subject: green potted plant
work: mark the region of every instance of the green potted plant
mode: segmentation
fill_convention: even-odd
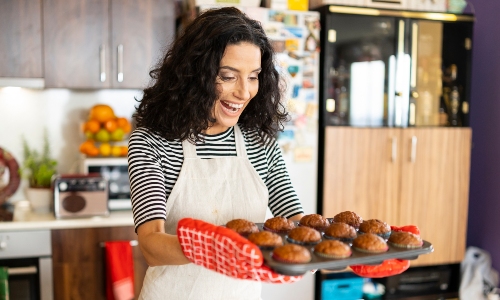
[[[25,138],[23,136],[23,162],[20,171],[21,177],[28,180],[28,187],[26,191],[26,196],[30,202],[33,210],[37,212],[50,212],[53,200],[53,193],[51,187],[52,178],[56,173],[57,161],[52,158],[50,152],[50,146],[47,133],[45,130],[44,135],[43,148],[41,152],[31,148]]]

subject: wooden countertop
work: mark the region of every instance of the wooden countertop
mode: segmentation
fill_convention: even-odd
[[[115,227],[128,226],[134,226],[132,212],[133,211],[128,210],[124,211],[112,211],[109,216],[105,217],[74,218],[70,219],[56,219],[53,213],[42,213],[44,214],[28,212],[23,219],[10,222],[0,222],[0,232],[7,231],[37,230],[58,229],[83,228]]]

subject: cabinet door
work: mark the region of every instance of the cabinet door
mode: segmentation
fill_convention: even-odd
[[[398,200],[401,156],[397,152],[401,129],[385,128],[370,128],[336,127],[326,127],[325,134],[323,205],[323,215],[331,217],[340,212],[349,210],[355,212],[365,219],[377,218],[394,225],[397,220],[399,208]]]
[[[42,63],[41,0],[0,0],[0,27],[2,31],[0,35],[0,77],[25,78],[43,78]]]
[[[149,72],[153,66],[161,56],[163,50],[174,36],[175,18],[175,14],[174,1],[166,0],[149,0],[145,1],[125,0],[112,0],[111,5],[111,39],[112,77],[111,79],[113,88],[144,88],[150,80]]]
[[[462,261],[465,255],[468,202],[471,142],[471,128],[418,128],[420,129],[403,129],[402,160],[401,196],[400,225],[409,224],[415,224],[419,226],[422,238],[431,242],[434,246],[434,253],[420,256],[412,265],[422,265],[456,263]]]
[[[45,87],[62,88],[105,88],[110,87],[109,72],[110,68],[109,29],[109,6],[108,1],[102,0],[44,0],[43,11],[43,25],[45,65]]]
[[[117,240],[136,240],[137,236],[134,231],[133,225],[124,227],[95,228],[52,230],[52,249],[54,288],[54,299],[71,299],[76,300],[99,299],[106,300],[106,295],[105,250],[100,244],[102,242]],[[135,294],[137,299],[141,289],[144,276],[147,269],[147,265],[140,251],[139,247],[133,247],[134,265],[134,272]]]

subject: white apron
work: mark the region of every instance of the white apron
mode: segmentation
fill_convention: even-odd
[[[187,141],[183,142],[184,161],[177,181],[173,188],[166,205],[167,215],[165,226],[166,233],[175,235],[178,221],[185,217],[200,219],[213,224],[222,225],[233,219],[242,218],[258,223],[264,222],[268,200],[268,191],[263,181],[248,159],[243,137],[239,127],[235,124],[234,128],[237,156],[225,157],[214,157],[210,159],[200,159],[197,155],[195,146]],[[151,300],[168,299],[180,300],[191,299],[196,300],[211,299],[215,300],[230,299],[260,299],[261,289],[261,283],[254,281],[235,279],[194,264],[176,266],[170,266],[148,267],[139,299]]]

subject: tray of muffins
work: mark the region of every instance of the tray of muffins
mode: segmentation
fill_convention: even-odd
[[[266,264],[276,272],[285,275],[301,275],[311,270],[323,269],[339,271],[353,265],[377,265],[388,259],[401,259],[412,260],[416,259],[421,255],[433,252],[433,247],[431,243],[422,239],[419,235],[413,233],[401,231],[391,231],[391,227],[386,223],[377,219],[364,220],[354,212],[344,211],[329,219],[318,214],[305,215],[298,223],[279,216],[268,219],[263,223],[255,223],[242,219],[237,219],[229,221],[226,226],[242,235],[261,249]]]

